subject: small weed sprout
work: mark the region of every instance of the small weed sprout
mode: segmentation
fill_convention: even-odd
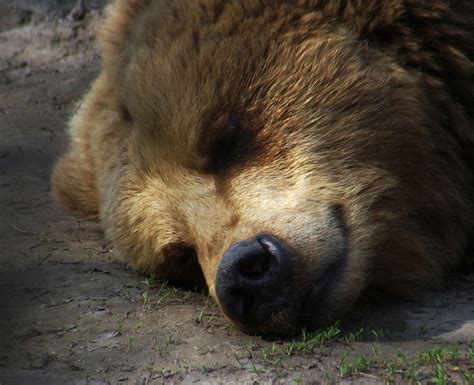
[[[204,312],[202,309],[199,314],[198,314],[196,318],[196,322],[199,324],[201,324],[204,316]]]
[[[442,366],[437,366],[439,367],[435,368],[434,373],[433,383],[436,385],[444,385],[447,383],[446,376],[444,370]]]
[[[302,375],[299,375],[295,377],[294,380],[295,384],[301,384],[303,382],[304,378]]]
[[[192,294],[192,292],[190,291],[186,291],[183,298],[186,302],[187,301],[191,298]]]
[[[155,284],[156,279],[156,275],[153,273],[149,274],[142,282],[143,283],[149,288],[154,282]]]
[[[466,384],[469,385],[474,385],[474,376],[473,372],[468,369],[464,369],[463,372],[463,376]]]
[[[254,372],[258,377],[262,372],[262,368],[257,367],[254,362],[253,364],[252,362],[252,372]]]
[[[159,297],[158,298],[155,304],[155,306],[159,306],[163,301],[164,299],[170,295],[170,292],[169,291],[167,292],[161,296]]]
[[[165,289],[166,288],[167,288],[168,283],[165,279],[161,284],[159,290],[158,288],[157,296],[157,300],[155,303],[155,307],[159,306],[163,301],[164,299],[170,295],[170,291],[169,290],[162,294]]]
[[[271,352],[272,356],[273,358],[273,356],[277,351],[277,346],[275,342],[272,343]]]
[[[376,340],[377,341],[384,338],[387,334],[387,332],[386,331],[382,329],[377,329],[379,330],[371,330],[371,334],[373,334]]]
[[[354,333],[350,333],[345,337],[345,341],[350,344],[355,342],[361,338],[365,332],[365,330],[363,327],[358,330],[358,331]]]
[[[251,343],[246,346],[246,349],[249,353],[249,357],[252,358],[253,356],[253,354],[256,348],[256,345]]]
[[[241,366],[242,366],[242,362],[240,360],[241,357],[239,356],[239,352],[235,351],[234,354],[234,356],[236,360],[239,364]]]
[[[174,344],[175,340],[173,335],[171,334],[166,337],[166,341],[167,345],[171,345]]]
[[[399,350],[396,354],[398,361],[400,365],[400,366],[405,367],[407,364],[408,360],[408,356],[402,352],[400,351]]]
[[[149,293],[147,292],[143,292],[142,295],[143,303],[143,307],[145,307],[149,299]]]
[[[473,349],[470,345],[468,348],[468,356],[471,362],[474,362],[474,347]]]
[[[351,361],[349,361],[347,352],[343,352],[341,356],[340,363],[340,374],[342,378],[346,377],[353,373],[362,373],[366,371],[376,362],[373,359],[365,355],[358,355],[354,357]]]
[[[133,350],[134,344],[134,338],[130,336],[128,336],[127,339],[127,353],[128,353]]]

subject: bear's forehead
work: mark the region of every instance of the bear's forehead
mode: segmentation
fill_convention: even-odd
[[[179,12],[169,5],[161,7],[161,2],[157,2],[155,8],[160,7],[164,10],[151,10],[137,19],[131,38],[125,51],[126,61],[124,78],[127,91],[137,85],[141,87],[139,96],[162,97],[161,103],[168,101],[178,108],[185,108],[188,112],[198,105],[210,106],[214,104],[230,104],[234,105],[249,96],[247,91],[254,80],[257,68],[263,64],[269,43],[265,38],[255,38],[255,34],[248,30],[242,30],[240,24],[235,20],[235,27],[219,28],[220,23],[204,23],[204,15],[191,17],[191,10],[179,10],[183,13],[176,17],[172,11]],[[181,5],[187,2],[176,2]],[[188,8],[192,8],[188,3]]]
[[[201,2],[187,1],[167,2],[155,1],[137,17],[125,53],[125,63],[118,83],[123,101],[134,117],[138,126],[148,128],[159,137],[161,142],[194,156],[191,163],[204,158],[202,167],[214,173],[213,165],[229,162],[267,159],[285,152],[285,148],[306,143],[326,149],[333,147],[332,132],[347,124],[356,127],[390,125],[391,110],[400,105],[400,100],[410,100],[411,86],[399,87],[399,83],[408,83],[406,79],[388,71],[388,60],[350,37],[344,30],[332,29],[320,20],[308,25],[302,13],[289,7],[287,14],[274,18],[277,11],[260,12],[215,10],[209,14],[209,7],[200,7]],[[234,148],[246,148],[246,153],[232,153]],[[380,111],[385,111],[383,118],[378,115]]]
[[[315,25],[320,24],[317,34],[322,40],[328,32],[324,22],[312,20],[310,24],[303,21],[308,12],[295,6],[290,6],[284,2],[276,2],[271,6],[252,1],[209,1],[181,0],[172,2],[166,1],[151,1],[136,18],[131,27],[131,33],[126,47],[124,68],[136,84],[141,80],[167,91],[177,94],[181,93],[198,101],[199,96],[207,98],[206,105],[211,104],[210,97],[216,95],[215,99],[220,105],[223,101],[235,103],[234,99],[254,96],[259,86],[282,81],[277,74],[272,73],[272,67],[289,61],[285,56],[297,54],[296,49],[298,43],[314,33]],[[293,40],[292,44],[283,43],[284,40]],[[184,90],[182,84],[187,84]],[[205,94],[212,91],[212,95]]]
[[[153,2],[154,6],[147,12],[143,12],[137,19],[129,42],[125,50],[126,58],[120,81],[123,97],[143,110],[152,110],[163,125],[169,125],[171,121],[186,119],[187,125],[205,121],[218,110],[219,115],[240,112],[273,110],[268,115],[276,119],[291,108],[315,97],[317,90],[316,77],[320,84],[339,80],[334,75],[334,61],[346,63],[353,61],[355,67],[361,65],[340,46],[348,45],[322,24],[315,37],[314,24],[310,32],[305,30],[305,26],[295,27],[297,23],[269,17],[276,10],[250,15],[242,11],[233,13],[213,10],[210,15],[209,7],[199,8],[196,2]],[[293,18],[303,18],[297,11]],[[262,19],[260,23],[254,23],[255,19]],[[314,45],[313,49],[307,49],[307,45]]]

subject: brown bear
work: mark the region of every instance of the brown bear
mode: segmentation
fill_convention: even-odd
[[[471,1],[417,0],[118,0],[108,6],[99,34],[102,53],[101,72],[72,119],[70,149],[56,165],[53,176],[53,194],[62,207],[80,217],[99,221],[118,252],[135,269],[178,282],[197,283],[204,279],[209,291],[229,319],[247,332],[288,334],[325,324],[344,313],[368,288],[399,295],[412,295],[417,289],[436,286],[450,270],[463,260],[474,226],[473,172],[474,168],[474,6]]]

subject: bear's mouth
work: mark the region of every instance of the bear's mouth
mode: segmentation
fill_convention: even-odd
[[[308,330],[314,330],[319,327],[324,326],[324,322],[327,321],[324,316],[328,307],[331,308],[330,295],[331,289],[336,285],[346,263],[347,255],[347,251],[345,246],[338,255],[335,261],[326,269],[324,273],[315,280],[312,284],[308,294],[303,303],[301,315],[301,321],[302,327]]]
[[[332,321],[328,318],[334,313],[333,309],[337,308],[337,298],[332,297],[331,293],[340,280],[347,262],[349,251],[349,234],[344,214],[344,208],[340,205],[332,205],[330,209],[331,226],[339,231],[340,235],[339,240],[333,247],[334,253],[332,259],[333,261],[319,277],[313,281],[303,304],[300,317],[301,326],[308,330],[314,330],[325,325],[325,323]]]

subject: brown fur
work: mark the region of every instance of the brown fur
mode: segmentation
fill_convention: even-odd
[[[295,257],[295,288],[290,292],[292,306],[258,327],[258,331],[293,332],[298,326],[297,315],[312,281],[334,260],[334,251],[344,238],[348,252],[344,272],[319,310],[322,319],[329,320],[347,309],[369,285],[397,294],[412,294],[418,288],[438,285],[446,273],[460,262],[473,229],[474,69],[474,8],[468,0],[448,3],[440,0],[296,0],[291,2],[272,0],[182,0],[171,2],[156,0],[118,0],[109,7],[99,36],[103,54],[102,70],[72,121],[70,150],[57,164],[53,177],[53,192],[60,205],[78,216],[99,220],[120,254],[137,270],[157,273],[169,279],[199,280],[199,264],[212,296],[219,258],[234,243],[262,233],[272,234],[284,242]],[[341,213],[344,229],[334,227],[331,222],[333,209]]]

